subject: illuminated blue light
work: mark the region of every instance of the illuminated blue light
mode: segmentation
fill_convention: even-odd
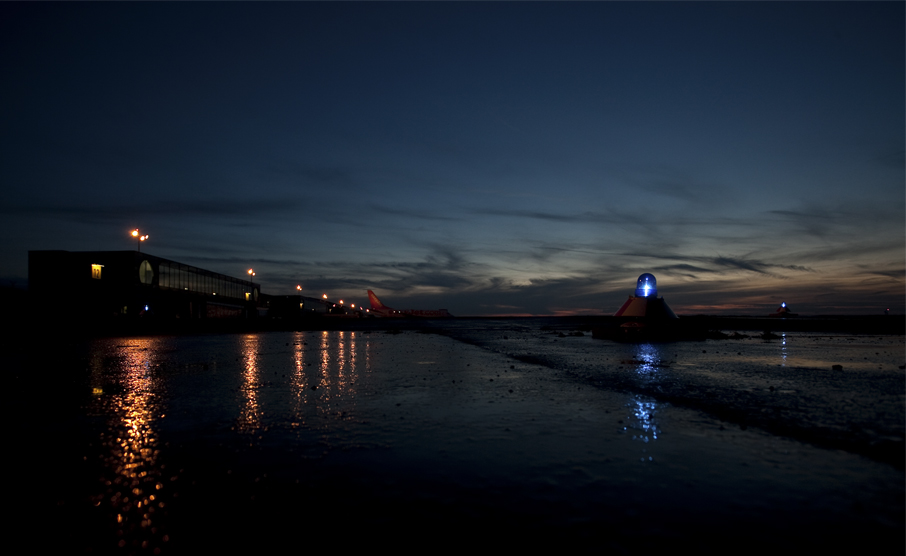
[[[635,296],[640,297],[656,297],[657,291],[656,279],[651,273],[645,273],[640,275],[637,282],[637,286],[635,292]]]

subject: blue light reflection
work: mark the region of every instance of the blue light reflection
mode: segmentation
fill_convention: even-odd
[[[632,439],[648,445],[659,438],[660,432],[656,419],[658,408],[657,402],[653,399],[643,396],[633,396],[627,405],[631,412],[628,423],[630,428],[635,429]],[[634,366],[634,372],[645,382],[654,382],[661,379],[660,374],[669,364],[662,361],[661,348],[658,344],[643,343],[634,346],[635,355],[631,362]],[[647,462],[654,461],[654,457],[649,454],[649,446],[641,450],[644,455],[640,461]]]
[[[648,343],[636,344],[636,356],[634,362],[636,366],[635,371],[639,376],[651,379],[657,375],[659,367],[667,366],[661,363],[660,351],[657,345]]]
[[[787,340],[786,333],[781,333],[781,366],[784,367],[786,366],[787,358]]]
[[[657,439],[660,431],[654,418],[657,408],[656,402],[652,400],[646,402],[642,397],[636,396],[630,401],[630,407],[632,411],[632,415],[635,419],[635,427],[639,429],[639,434],[634,435],[633,438],[646,443]]]

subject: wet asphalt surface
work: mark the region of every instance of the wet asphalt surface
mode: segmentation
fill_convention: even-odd
[[[111,339],[24,344],[9,348],[7,362],[15,377],[14,411],[23,424],[13,435],[16,520],[12,523],[30,548],[80,553],[181,554],[242,549],[270,553],[293,547],[425,550],[425,546],[532,548],[549,544],[586,551],[628,553],[689,549],[704,553],[817,550],[833,553],[854,550],[901,554],[904,547],[904,483],[901,463],[871,446],[903,441],[902,338],[789,337],[784,344],[753,339],[654,346],[616,344],[566,330],[487,324],[480,330],[463,327],[438,333],[301,332]],[[844,367],[832,374],[827,357]]]

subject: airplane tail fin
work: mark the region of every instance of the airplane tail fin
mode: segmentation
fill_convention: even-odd
[[[368,289],[368,297],[371,304],[371,309],[381,309],[385,308],[385,307],[374,293],[374,292]]]

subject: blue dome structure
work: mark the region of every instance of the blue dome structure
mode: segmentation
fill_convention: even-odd
[[[677,317],[662,298],[657,297],[657,282],[655,276],[649,273],[644,273],[639,276],[634,294],[627,300],[614,316],[645,320],[676,319]]]
[[[657,285],[655,276],[649,273],[645,273],[640,275],[637,282],[637,286],[635,292],[635,296],[640,297],[657,297]]]
[[[782,302],[780,306],[775,310],[777,311],[767,316],[776,317],[780,317],[782,318],[798,316],[798,314],[793,313],[786,303]]]
[[[595,338],[634,342],[663,341],[674,341],[684,339],[705,339],[706,331],[695,323],[681,320],[668,305],[663,297],[658,297],[657,280],[652,273],[643,273],[638,277],[635,290],[614,315],[614,319],[603,326],[593,328],[591,335]]]

